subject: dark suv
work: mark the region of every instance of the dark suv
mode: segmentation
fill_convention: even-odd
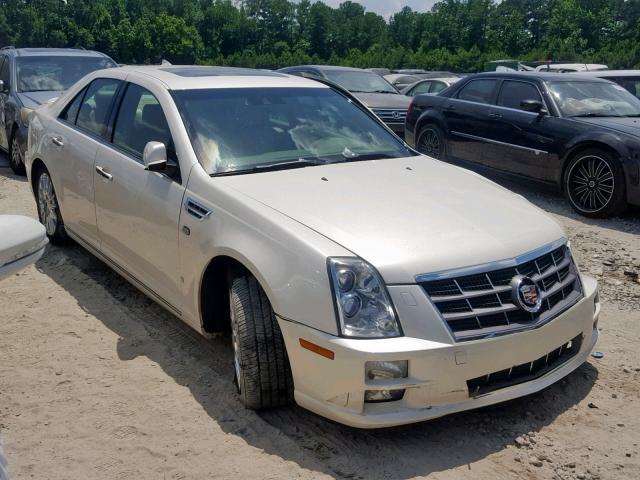
[[[77,49],[25,48],[3,47],[0,51],[0,149],[8,152],[11,167],[16,174],[24,174],[24,155],[26,148],[29,116],[33,109],[58,96],[85,75],[95,70],[118,66],[113,60],[102,53]]]

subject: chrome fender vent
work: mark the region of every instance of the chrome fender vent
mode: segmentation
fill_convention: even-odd
[[[187,212],[193,217],[200,221],[205,219],[210,216],[212,212],[211,210],[190,198],[188,198],[185,203],[185,208]]]

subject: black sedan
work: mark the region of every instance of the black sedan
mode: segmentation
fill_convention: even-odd
[[[421,152],[436,158],[471,163],[494,170],[510,173],[560,186],[573,209],[588,217],[606,217],[621,213],[628,204],[640,206],[640,101],[623,88],[609,81],[577,75],[567,74],[517,72],[513,73],[486,73],[466,77],[435,96],[423,95],[415,97],[407,115],[405,140]]]

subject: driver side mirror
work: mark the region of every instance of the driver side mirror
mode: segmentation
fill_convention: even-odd
[[[529,112],[533,113],[544,114],[548,113],[546,109],[544,108],[544,104],[538,100],[529,99],[521,101],[520,106],[523,110]]]
[[[167,154],[166,147],[163,143],[155,141],[150,141],[145,146],[143,154],[143,160],[145,169],[150,171],[159,172],[166,170],[167,166]]]

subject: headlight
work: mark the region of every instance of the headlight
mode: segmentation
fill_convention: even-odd
[[[32,109],[27,107],[22,107],[20,110],[20,119],[22,123],[22,125],[27,126],[28,126],[31,113],[35,110]]]
[[[341,334],[350,337],[376,338],[401,336],[402,334],[391,301],[381,278],[374,268],[361,259],[346,257],[328,258],[328,263],[337,313],[339,318]]]

